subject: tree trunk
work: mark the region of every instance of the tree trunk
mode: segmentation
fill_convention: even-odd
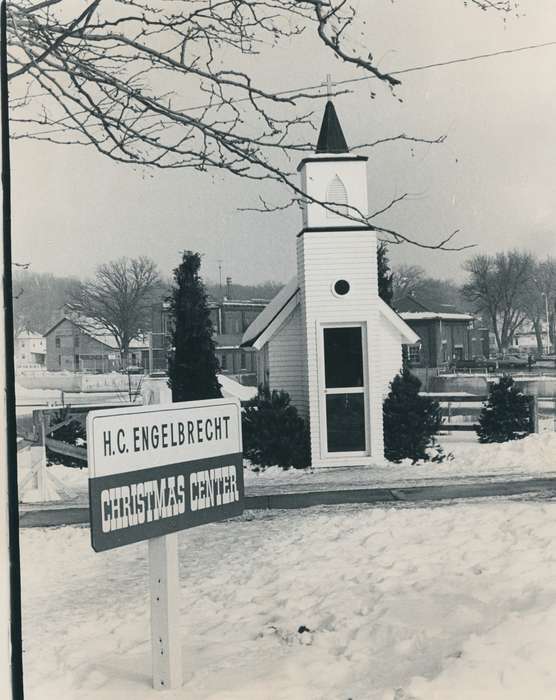
[[[122,371],[127,369],[129,349],[129,345],[127,344],[128,345],[123,345],[120,349],[120,353],[121,367]]]
[[[537,349],[539,354],[543,354],[544,350],[543,341],[543,335],[541,326],[541,322],[539,318],[535,318],[533,321],[533,325],[536,338],[537,345]]]

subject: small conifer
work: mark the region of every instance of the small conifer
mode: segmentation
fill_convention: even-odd
[[[496,443],[519,439],[531,432],[531,421],[529,398],[519,391],[510,375],[503,375],[499,381],[491,384],[488,398],[482,409],[479,419],[479,427],[476,429],[480,443]]]
[[[202,280],[199,274],[201,259],[200,254],[184,250],[181,263],[174,271],[174,284],[170,300],[173,329],[173,351],[169,359],[169,377],[168,384],[172,391],[173,402],[217,398],[221,397],[220,385],[217,378],[219,367],[215,352],[215,343],[213,339],[213,328],[207,302],[207,294]]]
[[[384,402],[383,411],[385,456],[389,461],[398,462],[404,459],[411,459],[413,462],[430,459],[426,449],[434,445],[434,435],[438,432],[441,422],[441,414],[438,402],[419,394],[422,382],[405,367],[392,381],[390,387],[390,392]]]
[[[270,391],[265,387],[259,387],[258,395],[244,405],[242,421],[243,449],[244,455],[254,464],[262,466],[278,465],[286,469],[290,467],[303,468],[310,464],[310,443],[308,425],[298,413],[296,408],[290,404],[290,395],[284,391]]]

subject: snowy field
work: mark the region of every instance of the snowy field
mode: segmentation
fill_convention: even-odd
[[[473,434],[445,436],[439,439],[447,453],[453,454],[454,459],[443,463],[421,462],[413,465],[408,461],[398,465],[388,462],[379,463],[370,468],[345,468],[323,469],[315,471],[290,469],[286,471],[277,467],[271,467],[263,471],[255,471],[251,468],[245,468],[245,490],[247,495],[257,495],[308,491],[380,487],[384,488],[423,485],[464,483],[477,481],[514,480],[538,477],[556,477],[556,433],[533,434],[522,440],[500,444],[480,445]],[[50,488],[50,498],[60,504],[65,501],[82,505],[88,503],[88,471],[56,465],[48,468],[51,473],[69,489],[70,499]],[[40,501],[39,492],[28,487],[20,495],[24,503],[35,503]],[[20,452],[19,459],[20,479],[24,478],[30,466],[30,456]]]
[[[439,436],[438,440],[447,454],[454,457],[441,463],[431,462],[420,462],[413,464],[409,459],[399,464],[384,461],[369,468],[335,468],[316,470],[284,470],[274,467],[261,471],[248,470],[245,475],[246,493],[259,494],[330,489],[415,486],[420,485],[447,484],[482,481],[511,480],[556,476],[556,432],[529,435],[522,440],[496,444],[480,444],[474,433]]]
[[[146,542],[97,555],[91,550],[87,528],[31,529],[21,531],[26,695],[27,700],[151,700],[155,698],[207,700],[503,700],[552,700],[556,693],[556,501],[531,499],[489,500],[424,507],[338,507],[248,515],[234,521],[200,527],[180,535],[182,653],[185,681],[181,691],[160,693],[151,689]]]

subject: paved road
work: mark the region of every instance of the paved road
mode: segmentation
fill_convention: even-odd
[[[478,482],[474,483],[416,486],[397,488],[368,488],[272,494],[245,497],[245,505],[247,509],[296,509],[316,506],[363,503],[370,504],[399,503],[420,503],[457,500],[471,498],[496,497],[504,497],[527,494],[538,494],[545,498],[556,497],[556,478],[536,478],[517,481]],[[53,507],[38,504],[34,506],[25,506],[20,513],[20,527],[39,527],[84,524],[89,522],[88,509],[83,506]]]

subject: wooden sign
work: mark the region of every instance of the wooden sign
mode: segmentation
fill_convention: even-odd
[[[173,404],[92,411],[87,418],[87,450],[89,470],[89,493],[92,548],[97,552],[239,515],[243,512],[243,477],[240,402],[236,399],[227,398]]]

